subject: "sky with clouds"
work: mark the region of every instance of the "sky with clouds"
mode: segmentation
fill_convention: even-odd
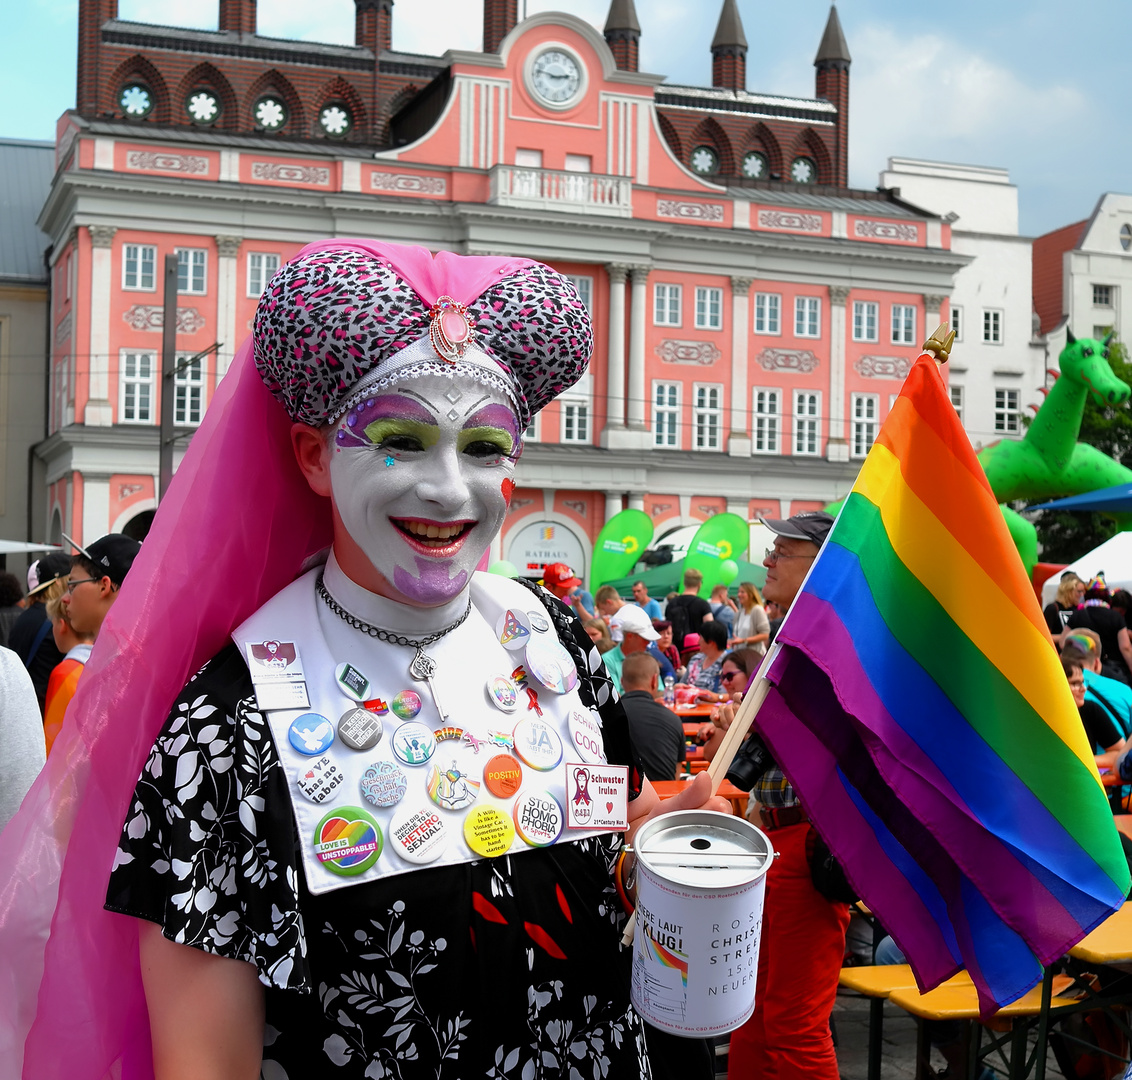
[[[1104,191],[1132,192],[1132,145],[1126,91],[1132,67],[1128,42],[1132,16],[1130,0],[1092,0],[1087,4],[1053,0],[956,0],[935,4],[902,0],[840,0],[839,13],[852,57],[850,101],[850,172],[853,185],[872,189],[889,155],[1006,167],[1019,188],[1022,232],[1033,236],[1088,216]],[[74,103],[77,0],[12,0],[4,13],[5,62],[0,68],[0,99],[10,102],[0,118],[0,137],[51,139],[57,116]],[[738,0],[749,44],[748,90],[804,96],[814,95],[813,59],[829,10],[828,0]],[[634,0],[642,30],[639,66],[677,83],[710,85],[710,45],[721,0]],[[482,44],[482,8],[476,0],[395,0],[394,49],[438,55],[448,48],[479,49]],[[308,0],[259,0],[260,34],[352,44],[354,0],[320,0],[316,17]],[[217,0],[120,0],[120,18],[215,29]],[[519,0],[520,11],[568,10],[602,28],[610,0]]]

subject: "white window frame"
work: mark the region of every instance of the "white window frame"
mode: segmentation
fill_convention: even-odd
[[[206,406],[206,386],[207,370],[205,358],[198,358],[193,364],[181,367],[183,363],[195,354],[177,354],[176,361],[178,369],[174,376],[174,425],[182,427],[196,427],[201,423]]]
[[[580,445],[590,445],[592,441],[592,416],[589,398],[575,397],[560,398],[560,442],[565,444]]]
[[[793,412],[792,453],[797,456],[821,456],[821,391],[796,389],[793,394]]]
[[[796,296],[794,306],[795,310],[794,319],[794,336],[799,338],[818,339],[821,335],[821,298],[810,296]]]
[[[955,332],[955,342],[963,342],[963,306],[953,304],[950,309],[950,329]]]
[[[522,434],[523,443],[540,441],[540,421],[541,413],[537,413],[532,417],[528,426]]]
[[[680,449],[682,429],[681,419],[682,399],[682,383],[678,381],[662,380],[654,380],[652,384],[652,420],[653,444],[654,448],[673,449]]]
[[[760,335],[775,336],[781,336],[781,322],[782,300],[781,294],[774,293],[756,292],[754,299],[754,325],[753,332]]]
[[[715,330],[723,330],[723,289],[698,285],[695,289],[695,304],[694,325],[696,329]]]
[[[661,326],[680,327],[682,323],[682,285],[670,283],[655,283],[654,288],[654,325]]]
[[[1092,300],[1093,306],[1104,307],[1113,307],[1115,289],[1112,285],[1092,284]]]
[[[985,308],[982,311],[983,326],[982,333],[982,342],[988,344],[999,345],[1003,344],[1003,313],[1001,309]]]
[[[133,349],[121,349],[119,355],[119,399],[118,422],[124,424],[152,425],[157,423],[158,388],[157,383],[158,355],[155,350]],[[148,375],[139,374],[141,361],[148,358]],[[133,406],[128,405],[132,388]],[[144,411],[146,415],[139,415]],[[131,375],[131,366],[134,371]]]
[[[912,345],[916,343],[917,311],[915,304],[900,304],[894,303],[891,308],[891,343],[898,345]]]
[[[720,452],[723,448],[723,384],[693,383],[692,417],[692,449],[707,452]],[[710,399],[713,394],[716,404],[701,404],[701,394]]]
[[[1021,416],[1021,393],[1019,389],[1004,387],[995,387],[994,430],[995,434],[1018,434],[1022,431]]]
[[[246,296],[256,298],[261,296],[267,284],[278,270],[282,260],[278,253],[270,252],[247,252]],[[274,260],[273,268],[268,272],[267,267],[272,264],[270,260]],[[255,286],[258,277],[258,292]]]
[[[156,292],[157,288],[157,245],[136,243],[125,243],[122,250],[122,289],[128,291]],[[144,267],[147,260],[147,251],[150,268],[149,284],[146,284]]]
[[[850,409],[851,421],[851,456],[857,460],[866,457],[874,442],[880,429],[879,407],[879,395],[866,393],[852,393]]]
[[[779,388],[754,387],[752,393],[752,454],[778,455],[782,453],[782,413],[783,391]]]
[[[578,292],[580,297],[588,312],[592,315],[593,311],[593,302],[594,280],[593,276],[581,275],[564,275],[567,279],[573,283]]]
[[[964,418],[964,389],[963,385],[951,383],[949,386],[949,398],[952,405],[955,409],[958,418],[961,424]]]
[[[879,304],[874,301],[859,301],[853,301],[852,340],[859,342],[878,342],[879,311]]]
[[[208,283],[208,250],[201,248],[176,248],[175,252],[178,258],[178,293],[182,295],[206,295]],[[181,288],[182,273],[185,269],[188,288]]]

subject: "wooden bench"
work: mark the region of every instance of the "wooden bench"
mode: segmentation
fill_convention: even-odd
[[[933,1075],[929,1065],[930,1047],[924,1021],[960,1020],[969,1026],[974,1023],[991,1032],[1005,1032],[1004,1038],[991,1037],[992,1048],[1001,1051],[1009,1043],[1010,1049],[1008,1076],[1013,1080],[1020,1080],[1028,1074],[1031,1062],[1027,1062],[1027,1040],[1029,1025],[1017,1021],[1040,1017],[1038,1046],[1035,1052],[1035,1061],[1040,1054],[1044,1064],[1046,1031],[1043,1003],[1044,984],[1037,986],[1016,1001],[1005,1006],[986,1021],[980,1021],[979,1004],[976,990],[968,974],[963,972],[930,991],[921,994],[915,987],[893,989],[887,999],[917,1019],[916,1080],[924,1080]],[[1066,974],[1049,978],[1049,1015],[1070,1004],[1073,999],[1058,999],[1057,995],[1073,985],[1074,979]],[[979,1038],[969,1040],[969,1075],[978,1076]]]
[[[909,964],[895,965],[856,966],[842,968],[839,978],[839,985],[843,988],[870,998],[867,1080],[879,1080],[880,1075],[883,1031],[883,1004],[895,992],[916,989],[916,979]],[[965,981],[970,986],[970,979],[966,972],[960,972],[945,984]]]

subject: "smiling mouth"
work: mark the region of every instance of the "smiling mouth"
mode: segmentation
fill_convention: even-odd
[[[475,527],[476,522],[469,521],[448,523],[441,523],[412,519],[390,519],[394,525],[410,543],[432,554],[450,554],[459,548],[467,534]]]

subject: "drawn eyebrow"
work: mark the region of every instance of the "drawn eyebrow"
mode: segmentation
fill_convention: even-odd
[[[438,415],[438,411],[433,404],[424,397],[407,388],[399,388],[397,392],[402,395],[410,397],[418,401],[426,407],[434,416]]]
[[[491,394],[485,394],[468,406],[463,416],[466,418],[484,402],[491,400]]]

